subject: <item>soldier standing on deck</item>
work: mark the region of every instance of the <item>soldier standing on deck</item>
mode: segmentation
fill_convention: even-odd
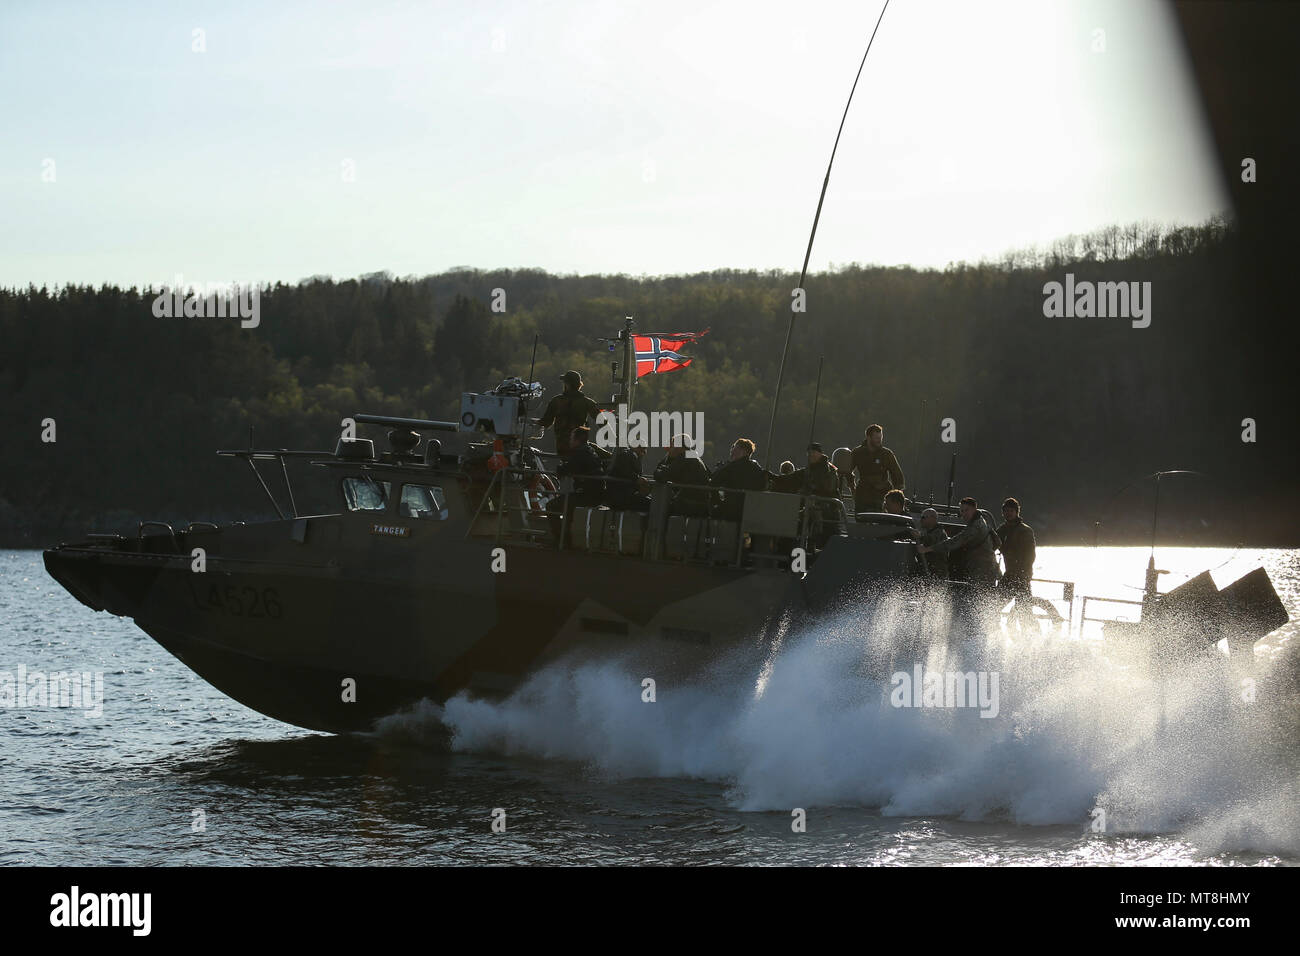
[[[1030,590],[1030,586],[1036,554],[1035,536],[1032,528],[1020,518],[1020,503],[1013,497],[1008,497],[1002,504],[1004,523],[996,530],[1001,543],[1000,549],[1006,564],[1006,570],[999,586],[1000,593],[1005,587],[1007,600],[1014,601],[1015,618],[1020,625],[1027,615],[1032,625],[1032,607],[1034,603]]]
[[[883,445],[883,428],[878,424],[872,424],[865,430],[863,443],[852,451],[853,467],[849,477],[856,473],[854,487],[855,509],[859,512],[875,511],[886,493],[893,489],[905,490],[904,476],[894,453]]]
[[[564,391],[551,399],[542,417],[533,422],[544,428],[555,425],[556,454],[566,458],[574,448],[571,437],[574,428],[586,425],[589,418],[594,421],[599,411],[599,406],[582,392],[583,382],[579,372],[571,370],[563,374]]]

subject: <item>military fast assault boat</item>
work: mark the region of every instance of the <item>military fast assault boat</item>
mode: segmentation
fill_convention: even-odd
[[[739,647],[762,659],[793,621],[817,617],[850,602],[867,613],[873,596],[905,584],[916,568],[910,515],[850,513],[840,499],[761,491],[745,491],[737,519],[673,514],[671,483],[653,483],[648,512],[592,507],[561,508],[544,454],[529,444],[526,407],[541,387],[514,379],[485,394],[465,393],[459,422],[357,414],[347,427],[386,429],[391,448],[377,451],[373,438],[342,437],[333,453],[251,448],[217,453],[245,460],[280,515],[276,520],[224,525],[141,522],[134,535],[98,534],[44,552],[47,571],[87,607],[133,618],[144,631],[216,688],[265,715],[302,727],[333,732],[364,731],[378,719],[426,699],[440,703],[460,692],[495,695],[508,691],[545,663],[573,654],[619,655],[657,679],[687,674]],[[1262,569],[1220,593],[1206,574],[1165,597],[1203,633],[1209,611],[1231,613],[1258,638],[1288,620]],[[338,495],[335,514],[297,514],[287,462],[293,458],[329,471]],[[285,512],[257,467],[259,462],[278,462],[289,506]],[[1152,587],[1145,603],[1160,602]]]
[[[374,720],[424,698],[439,702],[458,692],[497,693],[508,690],[539,666],[571,651],[628,652],[654,676],[684,672],[740,643],[771,640],[784,614],[822,607],[847,585],[905,574],[914,548],[894,538],[901,516],[849,516],[838,499],[813,505],[801,495],[748,491],[739,521],[670,514],[671,485],[655,483],[648,513],[577,506],[558,519],[542,508],[555,491],[541,454],[525,439],[527,397],[541,390],[513,380],[491,393],[463,395],[461,420],[446,422],[357,414],[355,426],[387,429],[392,447],[377,452],[372,438],[340,438],[334,453],[250,448],[217,453],[245,460],[281,515],[275,520],[224,525],[142,522],[134,535],[97,534],[44,552],[47,571],[86,606],[129,618],[216,688],[265,715],[304,727],[335,732],[366,730]],[[302,458],[335,476],[337,514],[297,514],[286,461]],[[290,507],[281,509],[257,465],[278,462]]]

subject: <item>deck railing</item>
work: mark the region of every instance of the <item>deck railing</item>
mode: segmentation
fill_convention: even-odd
[[[465,536],[489,534],[498,542],[523,540],[536,545],[559,529],[553,546],[560,551],[569,548],[571,524],[576,507],[605,508],[612,512],[647,514],[648,521],[678,517],[723,523],[736,527],[737,544],[734,555],[725,562],[692,554],[695,559],[738,566],[744,564],[744,518],[719,515],[719,494],[760,495],[772,492],[721,488],[717,486],[646,480],[650,485],[651,506],[647,510],[618,508],[609,502],[611,486],[637,487],[639,480],[605,475],[565,477],[543,468],[527,468],[510,465],[492,472],[486,484],[478,484],[479,499]],[[788,536],[792,544],[815,554],[823,539],[849,523],[849,514],[841,498],[799,494],[797,518]],[[553,492],[536,489],[535,482],[544,477],[550,479],[558,490]],[[678,504],[682,492],[699,492],[699,496],[686,506]],[[647,540],[662,540],[664,528],[648,528]],[[548,528],[532,526],[529,520],[545,516]],[[711,545],[717,543],[717,536],[704,535],[699,543]],[[575,482],[589,484],[585,490],[576,491],[565,484]],[[567,494],[585,498],[588,504],[574,504]],[[487,515],[496,515],[489,530],[485,527]],[[561,507],[553,507],[555,499],[560,499]],[[552,506],[541,510],[537,502]]]

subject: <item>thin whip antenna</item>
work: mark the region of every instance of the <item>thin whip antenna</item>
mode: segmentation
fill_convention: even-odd
[[[926,401],[922,397],[920,407],[916,437],[916,442],[914,447],[915,453],[912,460],[916,471],[916,500],[921,500],[920,483],[922,472],[920,465],[920,459],[922,444],[922,434],[924,430]]]
[[[834,159],[855,91],[863,69],[889,1],[885,2],[872,33],[849,95],[834,143],[820,195],[797,288],[803,289],[814,241]],[[767,438],[765,469],[770,470],[774,429],[783,380],[784,368],[792,335],[795,315],[792,307],[779,368]]]
[[[815,436],[817,415],[824,358],[824,356],[819,359],[818,374],[813,407],[809,441],[811,443],[816,440]]]

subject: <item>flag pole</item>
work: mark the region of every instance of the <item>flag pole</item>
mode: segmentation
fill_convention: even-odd
[[[851,102],[872,44],[889,1],[885,1],[865,51],[847,101],[831,154],[820,195],[797,289],[803,290],[814,239],[828,185],[831,170]],[[795,315],[793,302],[778,372],[766,444],[765,469],[770,471],[773,436],[783,380],[785,364],[792,335]]]
[[[633,332],[634,326],[634,319],[629,315],[625,320],[625,328],[622,333],[624,341],[624,391],[627,405],[626,410],[629,415],[633,409],[633,393],[636,383],[635,353]]]
[[[532,352],[532,357],[527,385],[530,389],[535,373],[535,363],[537,347],[539,342],[540,333],[535,333],[534,345]],[[526,413],[527,408],[527,398],[525,398],[523,404]]]

